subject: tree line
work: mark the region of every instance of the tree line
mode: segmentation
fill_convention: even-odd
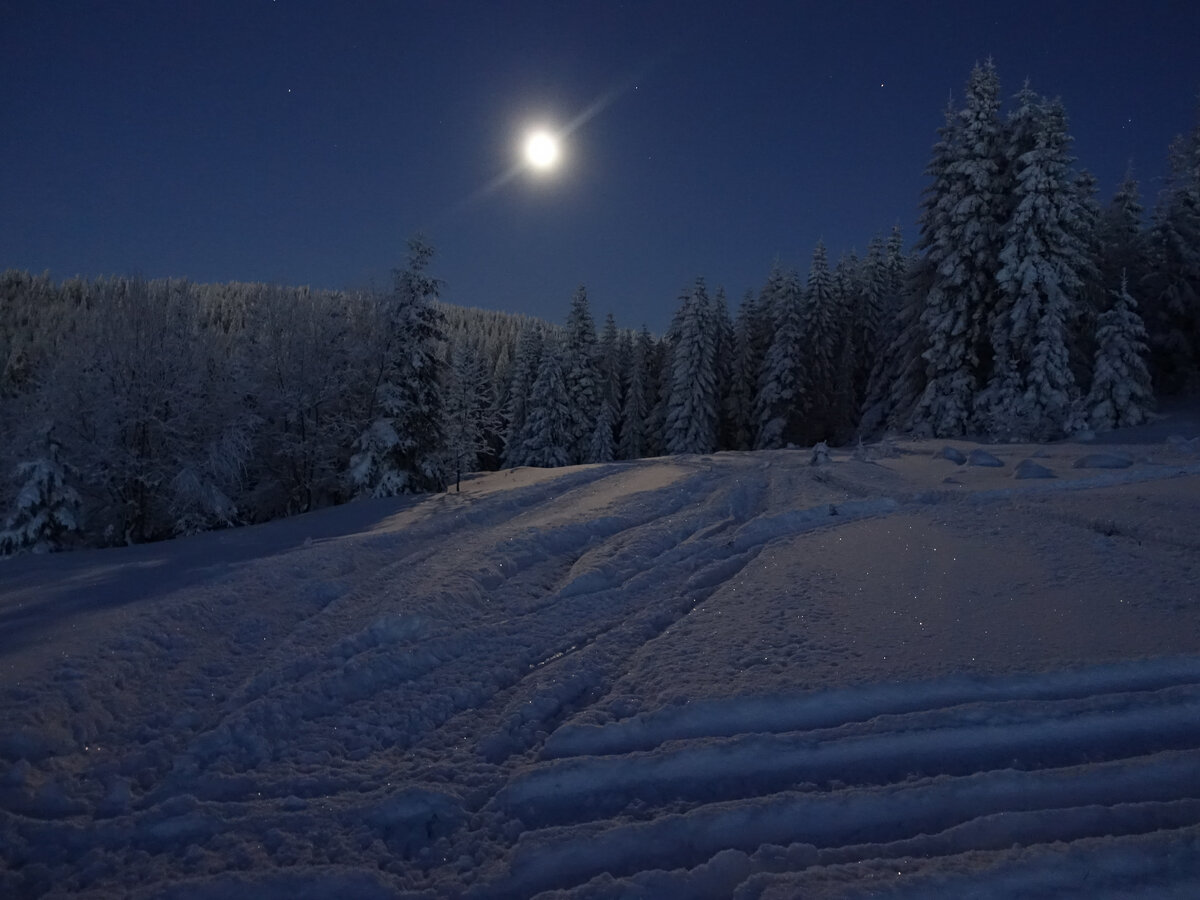
[[[1158,394],[1195,390],[1200,382],[1200,125],[1170,147],[1171,170],[1147,225],[1132,174],[1102,207],[1094,177],[1075,167],[1063,104],[1022,87],[1004,113],[997,73],[989,61],[971,72],[961,106],[949,106],[931,156],[914,251],[906,253],[899,227],[833,262],[819,243],[804,274],[778,263],[731,315],[725,292],[698,279],[682,291],[666,335],[620,328],[610,314],[598,330],[583,286],[572,297],[565,325],[442,304],[429,245],[416,238],[389,291],[323,291],[258,284],[197,285],[186,281],[112,278],[60,282],[12,270],[0,276],[0,466],[13,476],[0,496],[9,512],[0,551],[133,543],[286,516],[360,497],[446,489],[468,472],[504,466],[558,466],[660,455],[837,443],[897,430],[916,435],[1041,440],[1144,422]]]

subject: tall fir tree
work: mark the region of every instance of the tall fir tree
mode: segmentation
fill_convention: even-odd
[[[615,416],[612,405],[605,399],[601,403],[589,444],[586,461],[590,463],[599,463],[610,462],[615,458],[616,450],[614,436],[615,424]]]
[[[621,412],[619,455],[621,459],[637,459],[647,455],[650,449],[649,432],[649,418],[652,407],[652,388],[651,359],[654,352],[653,339],[645,326],[633,342],[624,393],[624,401]]]
[[[890,285],[890,278],[885,246],[882,237],[876,236],[869,242],[866,256],[861,265],[857,302],[852,309],[851,327],[857,354],[853,376],[854,395],[856,402],[856,412],[861,410],[873,361],[879,356],[881,339],[887,319],[892,311],[888,308]]]
[[[804,366],[801,371],[802,386],[800,414],[802,425],[799,441],[806,444],[833,439],[837,420],[836,384],[837,368],[841,358],[839,341],[842,324],[833,274],[829,266],[826,246],[820,240],[813,252],[802,302],[802,321]]]
[[[1046,103],[1026,88],[1019,95],[1013,123],[1013,211],[1005,229],[997,281],[1004,299],[992,328],[995,370],[975,420],[995,436],[1052,439],[1071,433],[1079,427],[1073,415],[1079,392],[1070,363],[1070,328],[1085,285],[1083,276],[1092,266],[1079,228],[1079,196],[1072,175],[1065,113],[1058,101]]]
[[[602,396],[602,388],[597,356],[597,336],[585,288],[581,285],[574,294],[567,320],[564,367],[565,384],[571,401],[571,420],[569,432],[568,455],[570,463],[581,463],[586,461]]]
[[[868,315],[867,308],[864,262],[852,251],[843,255],[833,271],[835,332],[832,388],[826,440],[841,444],[848,441],[856,426],[861,402],[859,382],[859,360],[864,354],[862,347],[865,337],[861,326]]]
[[[45,553],[64,549],[71,537],[80,532],[82,504],[80,495],[70,482],[74,471],[61,458],[61,444],[47,430],[41,455],[36,459],[18,464],[15,476],[20,485],[14,508],[0,534],[0,557],[22,552]]]
[[[719,450],[735,449],[736,418],[731,409],[736,351],[736,342],[725,290],[720,285],[711,300],[710,309],[711,326],[715,338],[714,361],[714,372],[716,387],[718,420],[716,445]]]
[[[1101,282],[1109,292],[1118,289],[1122,278],[1136,287],[1143,283],[1147,267],[1147,249],[1143,226],[1144,208],[1141,201],[1139,185],[1130,167],[1101,216],[1099,224],[1099,250]]]
[[[739,308],[734,325],[734,357],[731,375],[731,384],[726,413],[732,425],[731,450],[753,450],[757,429],[755,410],[759,377],[771,337],[772,330],[764,299],[752,291],[747,291]]]
[[[563,351],[557,339],[546,335],[538,375],[531,389],[528,417],[522,434],[519,466],[558,467],[571,464],[570,448],[574,424],[572,409],[574,401],[570,396],[564,370]]]
[[[764,293],[772,311],[772,336],[761,367],[755,406],[756,425],[755,449],[772,449],[803,440],[805,432],[803,417],[807,406],[804,350],[806,346],[804,293],[795,272],[784,272],[777,267],[772,273]]]
[[[394,272],[394,288],[385,305],[389,340],[385,349],[389,357],[377,388],[372,392],[368,427],[356,441],[349,474],[358,493],[379,497],[408,492],[439,490],[445,488],[444,440],[439,392],[442,383],[440,347],[443,341],[443,316],[436,304],[441,283],[427,273],[434,249],[419,237],[409,243],[409,259],[406,268]]]
[[[903,234],[897,224],[886,241],[882,269],[882,309],[878,331],[875,337],[875,350],[869,354],[858,432],[859,436],[875,436],[887,427],[910,421],[914,405],[924,388],[924,339],[920,320],[927,290],[917,286],[923,282],[913,277],[918,268],[904,254]]]
[[[999,267],[1001,229],[1005,214],[1003,132],[999,116],[999,80],[991,60],[974,68],[968,80],[964,108],[948,116],[926,173],[933,179],[924,199],[918,248],[929,262],[931,276],[921,315],[925,386],[910,418],[910,427],[942,436],[965,434],[986,361],[982,359],[995,300],[994,274]]]
[[[598,347],[597,364],[599,379],[599,397],[595,421],[587,455],[587,462],[602,462],[611,460],[615,456],[623,386],[621,362],[621,338],[611,311],[606,316]],[[599,424],[602,419],[610,432],[606,438]]]
[[[716,356],[718,335],[712,302],[709,297],[703,279],[697,279],[695,285],[683,294],[669,332],[671,366],[664,435],[664,443],[667,454],[712,453],[717,448],[720,403]]]
[[[504,465],[509,466],[522,465],[524,450],[522,445],[523,435],[529,412],[530,393],[539,373],[543,347],[543,332],[541,326],[535,323],[528,323],[521,332],[513,365],[508,404],[506,408],[506,430],[504,440]]]
[[[658,456],[666,452],[664,441],[667,401],[670,388],[670,342],[664,338],[654,339],[648,357],[650,411],[647,420],[647,430],[646,435],[648,456]]]
[[[1076,215],[1067,228],[1077,240],[1080,248],[1078,274],[1082,283],[1068,323],[1068,346],[1070,361],[1076,384],[1083,390],[1090,382],[1095,347],[1094,338],[1100,313],[1108,306],[1106,298],[1109,292],[1118,281],[1106,286],[1102,263],[1103,211],[1098,200],[1097,179],[1090,171],[1080,170],[1074,180],[1076,195]]]
[[[1112,291],[1113,305],[1100,316],[1096,337],[1097,346],[1090,391],[1084,403],[1088,424],[1099,432],[1141,424],[1149,419],[1154,406],[1153,388],[1147,362],[1146,331],[1135,300],[1129,295],[1127,278],[1122,278],[1119,290]]]
[[[481,456],[490,450],[489,437],[496,427],[493,406],[494,399],[489,377],[477,351],[463,340],[453,348],[450,364],[446,371],[443,408],[447,471],[454,483],[456,491],[460,490],[462,474],[478,470]]]
[[[1140,288],[1152,354],[1152,370],[1160,393],[1176,393],[1200,387],[1200,124],[1199,120],[1191,132],[1176,139],[1170,149],[1170,174],[1166,188],[1160,195],[1148,237],[1149,270]]]

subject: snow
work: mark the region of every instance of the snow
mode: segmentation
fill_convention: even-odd
[[[1194,533],[1200,474],[1193,432],[1158,425],[1144,444],[1105,435],[1104,450],[1127,468],[1076,467],[1088,446],[891,441],[810,465],[810,449],[695,455],[554,469],[523,468],[466,477],[460,493],[363,501],[275,523],[138,547],[14,558],[0,568],[0,895],[16,897],[738,897],[1187,897],[1200,891],[1200,545]],[[1002,465],[968,465],[979,450]],[[1054,478],[1014,477],[1038,465]]]

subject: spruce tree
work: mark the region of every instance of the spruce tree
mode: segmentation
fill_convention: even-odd
[[[637,459],[647,455],[650,447],[649,434],[649,418],[652,407],[652,376],[650,371],[651,359],[654,352],[653,339],[644,325],[632,346],[627,378],[623,394],[624,400],[621,411],[619,455],[621,459]]]
[[[724,288],[719,286],[710,303],[711,327],[715,335],[714,366],[718,419],[716,448],[721,450],[734,449],[736,429],[736,417],[731,409],[736,355],[736,340]]]
[[[772,337],[760,371],[755,408],[756,421],[755,450],[783,447],[786,443],[802,441],[804,433],[804,413],[807,406],[804,351],[806,345],[804,296],[797,274],[776,269],[772,274],[765,292],[772,309]]]
[[[386,326],[389,330],[388,360],[379,384],[372,396],[370,424],[356,441],[349,475],[359,494],[381,497],[408,492],[440,490],[445,487],[443,431],[439,392],[442,383],[440,347],[443,341],[443,316],[436,303],[441,283],[426,273],[434,250],[419,237],[410,241],[408,266],[394,273],[394,288],[386,303]]]
[[[1144,209],[1141,201],[1138,183],[1130,167],[1101,217],[1099,225],[1099,254],[1101,269],[1101,281],[1111,293],[1124,278],[1135,287],[1143,283],[1147,267],[1147,249],[1143,226]]]
[[[1108,305],[1106,296],[1120,281],[1105,282],[1102,263],[1102,227],[1103,213],[1097,198],[1097,178],[1085,169],[1076,174],[1074,182],[1076,198],[1074,223],[1068,223],[1068,228],[1080,247],[1078,274],[1082,283],[1068,323],[1068,346],[1070,362],[1076,383],[1082,389],[1090,383],[1095,346],[1093,342],[1099,315]]]
[[[612,314],[608,312],[600,339],[597,358],[599,396],[596,417],[586,456],[587,462],[605,462],[614,458],[616,443],[616,430],[619,423],[622,396],[621,339]],[[606,424],[608,434],[607,439],[599,424],[602,419]]]
[[[939,436],[964,435],[970,420],[975,395],[981,384],[982,359],[995,298],[994,274],[999,267],[1000,232],[1005,210],[1003,156],[998,77],[991,61],[974,68],[967,82],[965,108],[948,114],[927,173],[933,179],[922,206],[920,248],[928,262],[930,278],[921,316],[925,386],[910,418],[910,426]]]
[[[713,452],[716,448],[720,402],[716,363],[717,339],[717,325],[710,300],[703,279],[698,279],[693,287],[683,293],[668,336],[671,346],[671,366],[664,435],[665,451],[672,454]]]
[[[1154,405],[1152,383],[1146,360],[1148,353],[1145,328],[1135,301],[1129,294],[1127,279],[1122,277],[1119,290],[1112,292],[1113,303],[1110,309],[1101,314],[1096,335],[1097,346],[1090,391],[1084,404],[1089,425],[1098,431],[1107,431],[1115,428],[1138,425],[1148,420]]]
[[[1160,196],[1148,238],[1150,269],[1140,287],[1152,354],[1152,370],[1160,393],[1175,393],[1200,385],[1200,126],[1199,122],[1190,134],[1173,142],[1170,152],[1170,174],[1167,186]]]
[[[518,460],[523,458],[522,437],[528,417],[530,392],[539,372],[543,343],[542,327],[530,322],[522,330],[513,364],[508,404],[506,410],[507,423],[504,441],[504,465],[509,466],[522,465]]]
[[[591,315],[585,288],[581,285],[575,292],[567,319],[564,367],[564,375],[567,392],[571,402],[571,417],[567,450],[569,463],[581,463],[586,460],[599,409],[602,392],[597,356],[597,340],[594,321]]]
[[[0,534],[0,555],[7,556],[22,552],[45,553],[63,549],[70,536],[80,531],[82,502],[79,494],[69,482],[73,470],[61,460],[61,444],[47,431],[43,452],[39,458],[21,463],[16,467],[15,478],[21,484],[13,511]]]
[[[890,277],[885,247],[882,237],[876,236],[869,242],[867,254],[861,265],[857,303],[851,308],[853,337],[858,354],[854,371],[854,392],[859,410],[864,400],[872,363],[878,356],[881,349],[880,342],[885,320],[892,311],[888,309],[890,285]]]
[[[987,403],[978,418],[994,436],[1048,439],[1060,437],[1078,428],[1072,413],[1079,394],[1070,363],[1069,332],[1091,263],[1079,229],[1079,197],[1072,176],[1065,112],[1059,102],[1045,103],[1027,89],[1019,95],[1013,130],[1020,149],[1027,133],[1032,146],[1013,159],[1013,212],[1005,228],[997,281],[1004,298],[1004,314],[992,325],[995,369],[986,397]]]
[[[574,401],[568,392],[561,350],[557,339],[549,335],[545,338],[538,376],[531,389],[528,415],[521,442],[522,447],[519,465],[546,467],[560,467],[571,463],[569,447],[575,422],[572,412]]]
[[[462,473],[477,471],[481,455],[489,450],[488,438],[494,427],[490,380],[476,351],[464,342],[454,347],[446,376],[443,409],[447,464],[447,471],[453,478],[456,490],[460,490]]]
[[[756,408],[759,376],[772,333],[771,323],[766,311],[766,301],[751,291],[747,291],[739,308],[734,327],[734,358],[731,375],[731,385],[726,412],[732,425],[731,450],[753,450],[757,431]]]
[[[612,461],[615,457],[614,427],[615,423],[613,408],[606,398],[601,403],[589,445],[586,461],[590,463],[602,463]]]
[[[650,400],[646,434],[647,447],[646,456],[660,456],[665,452],[664,441],[667,401],[670,388],[670,345],[668,340],[663,338],[653,340],[647,357],[649,378],[648,396]]]
[[[803,357],[805,366],[799,371],[802,383],[800,416],[803,424],[799,437],[800,443],[809,444],[832,438],[838,416],[836,406],[836,389],[837,367],[841,358],[839,340],[841,329],[841,317],[833,274],[829,267],[826,248],[822,240],[814,249],[802,302]]]
[[[862,398],[859,385],[859,360],[863,354],[862,345],[865,339],[862,327],[864,320],[868,318],[864,266],[855,253],[851,252],[842,256],[833,272],[835,325],[835,354],[826,439],[840,443],[846,442],[854,431]]]

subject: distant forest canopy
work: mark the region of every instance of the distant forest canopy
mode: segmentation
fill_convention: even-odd
[[[1171,172],[1147,224],[1132,175],[1102,207],[1093,177],[1075,168],[1063,105],[1022,88],[1002,111],[999,79],[990,61],[971,71],[962,104],[948,108],[930,159],[915,251],[906,254],[899,228],[832,262],[818,244],[805,274],[777,265],[731,316],[725,292],[698,279],[683,290],[666,336],[619,328],[610,314],[598,330],[583,287],[573,296],[564,327],[526,317],[441,304],[429,245],[414,239],[390,292],[338,292],[266,285],[113,278],[61,281],[11,270],[0,276],[0,460],[3,553],[134,543],[285,516],[360,497],[446,489],[464,473],[503,466],[557,466],[668,454],[773,448],[876,437],[889,429],[919,436],[1041,440],[1144,422],[1160,395],[1200,387],[1200,124],[1170,147]]]

